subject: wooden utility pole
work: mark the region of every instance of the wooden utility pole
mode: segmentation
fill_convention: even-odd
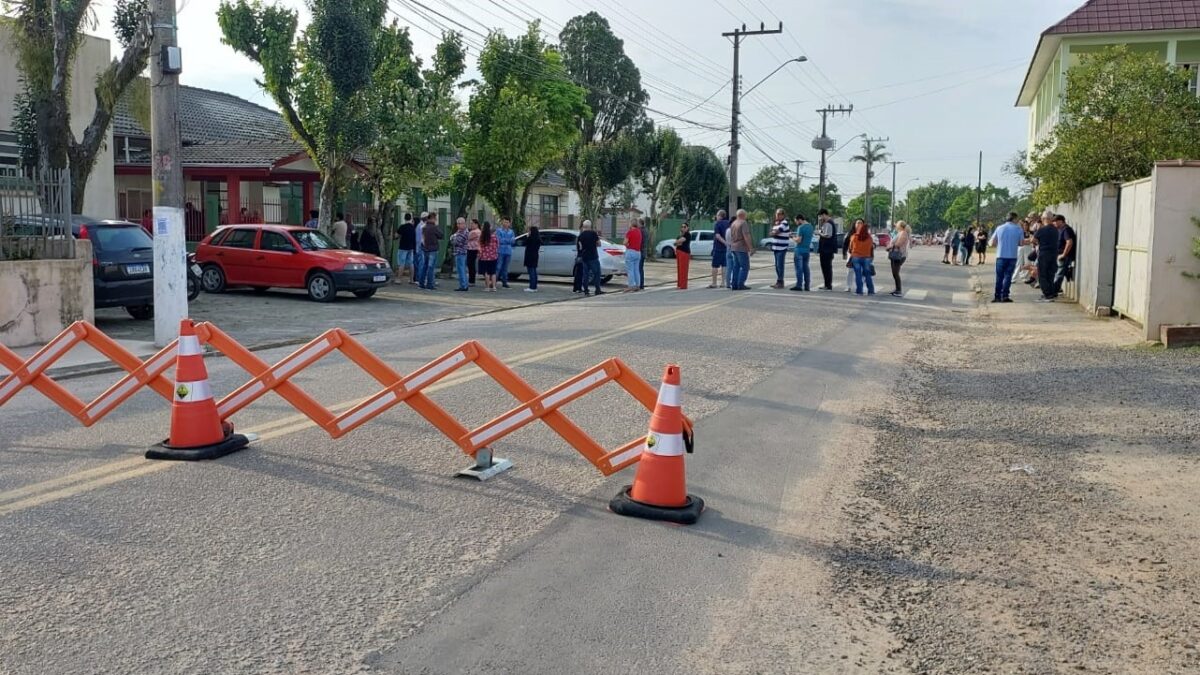
[[[178,76],[181,71],[181,56],[177,45],[175,0],[153,0],[151,16],[153,34],[150,57],[152,172],[153,210],[155,343],[162,348],[177,336],[181,319],[187,318],[188,310],[186,292],[186,253],[183,182],[178,107]]]
[[[891,161],[886,162],[892,166],[892,178],[891,201],[889,212],[889,218],[893,227],[889,229],[894,229],[894,224],[896,221],[895,211],[896,195],[896,167],[901,164],[906,163],[902,161]]]
[[[733,64],[731,134],[729,162],[729,206],[728,213],[730,217],[734,218],[739,207],[738,190],[738,171],[739,127],[741,90],[740,83],[740,45],[743,37],[773,34],[782,34],[784,25],[780,21],[778,29],[765,30],[765,25],[760,23],[760,30],[747,30],[745,24],[731,32],[722,33],[722,37],[732,37],[734,53]]]
[[[853,110],[853,104],[847,107],[841,106],[836,108],[829,106],[816,111],[822,118],[821,136],[813,140],[813,148],[821,152],[819,184],[819,209],[824,210],[826,205],[827,159],[827,152],[833,148],[835,142],[827,136],[827,119],[830,114],[851,114]]]

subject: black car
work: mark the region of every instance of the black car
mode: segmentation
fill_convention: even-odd
[[[135,319],[143,320],[152,318],[154,289],[153,272],[153,241],[140,225],[126,221],[93,219],[83,216],[73,216],[72,232],[79,239],[87,238],[93,245],[93,266],[94,306],[98,308],[122,306]]]

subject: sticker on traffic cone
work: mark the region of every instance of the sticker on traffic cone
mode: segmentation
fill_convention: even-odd
[[[680,370],[677,365],[668,365],[665,370],[657,402],[650,421],[650,427],[632,486],[628,486],[610,501],[610,510],[621,515],[666,521],[687,525],[696,523],[705,505],[701,498],[687,494],[684,461],[684,453],[691,452],[690,439],[686,440],[681,407]]]
[[[191,319],[183,319],[177,344],[176,381],[172,403],[170,438],[146,452],[146,459],[191,460],[215,459],[246,447],[250,441],[246,436],[234,434],[232,425],[221,421],[210,387],[200,343]]]

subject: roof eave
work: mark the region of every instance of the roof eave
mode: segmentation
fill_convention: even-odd
[[[1063,36],[1046,33],[1041,34],[1014,107],[1027,107],[1031,105],[1043,78],[1039,76],[1035,81],[1035,75],[1043,76],[1052,61],[1052,56],[1057,52]]]

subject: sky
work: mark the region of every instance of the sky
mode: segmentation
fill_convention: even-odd
[[[1013,187],[1016,181],[1002,172],[1002,164],[1025,146],[1027,111],[1013,106],[1040,33],[1081,5],[1083,0],[676,0],[391,0],[392,16],[410,27],[417,54],[428,59],[444,27],[464,33],[472,62],[488,29],[514,34],[525,29],[524,20],[540,19],[543,30],[555,37],[570,17],[594,10],[605,16],[640,70],[656,123],[670,124],[691,144],[710,146],[723,158],[728,154],[729,133],[706,127],[729,127],[733,44],[720,34],[742,26],[775,28],[782,20],[784,34],[744,38],[740,59],[743,85],[746,90],[788,59],[807,55],[807,63],[790,63],[743,99],[740,183],[765,166],[780,162],[793,170],[800,159],[803,184],[810,186],[817,176],[819,153],[810,147],[821,126],[817,108],[853,104],[852,115],[829,117],[829,135],[846,146],[830,159],[829,176],[847,198],[864,190],[864,165],[848,161],[860,148],[859,133],[883,139],[894,160],[904,162],[895,169],[898,192],[940,179],[974,184],[980,151],[984,152],[983,180]],[[273,107],[256,83],[259,67],[221,43],[215,14],[219,0],[179,0],[179,18],[184,84],[227,92]],[[111,1],[97,0],[98,34],[111,37]],[[308,20],[303,0],[276,0],[299,11],[302,25]],[[891,167],[878,167],[876,181],[891,186]]]

